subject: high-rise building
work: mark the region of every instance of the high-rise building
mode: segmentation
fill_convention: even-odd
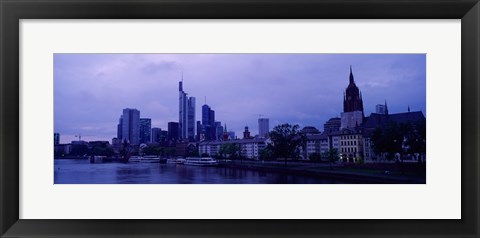
[[[60,144],[60,134],[58,133],[54,133],[54,145],[56,145]]]
[[[187,94],[183,90],[183,74],[182,76],[182,81],[179,82],[179,121],[180,139],[185,140],[194,140],[195,132],[195,97],[188,97]]]
[[[150,143],[151,141],[151,119],[149,118],[140,118],[140,132],[139,143]]]
[[[140,134],[140,111],[136,109],[135,109],[125,108],[127,109],[123,109],[122,120],[122,141],[126,141],[125,140],[131,144],[139,144]]]
[[[341,128],[355,128],[363,123],[364,112],[363,105],[362,95],[359,89],[356,85],[354,79],[351,66],[350,68],[349,84],[344,95],[344,111],[341,115]]]
[[[161,128],[152,128],[151,131],[151,141],[152,143],[156,143],[160,142],[160,138]]]
[[[202,107],[202,128],[204,132],[205,136],[205,140],[215,140],[216,138],[216,134],[215,115],[215,111],[210,108],[206,103]]]
[[[220,121],[216,121],[215,124],[215,129],[216,127],[215,131],[216,131],[215,135],[215,139],[217,140],[221,140],[223,136],[224,129],[223,126],[222,126]]]
[[[179,127],[179,123],[175,122],[168,122],[168,133],[167,140],[171,141],[175,141],[179,139],[180,134]]]
[[[379,114],[388,115],[388,109],[386,100],[385,99],[385,103],[384,105],[380,104],[377,104],[376,107],[376,113]]]
[[[123,122],[123,115],[121,115],[119,120],[119,124],[117,126],[117,137],[118,139],[122,139]]]
[[[260,118],[258,119],[259,137],[262,138],[266,138],[268,137],[269,129],[269,119],[267,118]]]

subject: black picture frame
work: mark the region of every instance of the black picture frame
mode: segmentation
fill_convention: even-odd
[[[0,233],[2,237],[83,237],[104,237],[108,236],[133,237],[314,237],[479,237],[479,173],[480,169],[478,161],[479,110],[480,6],[477,0],[355,0],[259,0],[255,1],[247,0],[143,0],[139,1],[127,0],[110,1],[106,0],[36,0],[0,0],[1,31],[0,58],[1,71],[0,90]],[[458,220],[29,220],[19,219],[19,34],[19,19],[149,19],[151,18],[190,19],[204,18],[213,19],[321,19],[461,19],[461,83],[462,95],[461,116],[462,130],[461,163],[462,219]]]

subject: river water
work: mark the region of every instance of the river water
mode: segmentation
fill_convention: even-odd
[[[71,159],[58,159],[54,161],[54,183],[57,184],[320,184],[353,183],[350,181],[341,181],[323,178],[254,171],[234,168],[205,167],[171,164],[145,163],[102,163],[92,164],[86,159],[79,160]]]

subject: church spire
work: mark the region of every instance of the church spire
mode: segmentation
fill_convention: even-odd
[[[388,108],[386,98],[385,101],[385,114],[388,115]]]
[[[408,104],[408,112],[410,112],[410,108]]]
[[[354,79],[352,71],[352,67],[350,64],[350,70],[349,83],[352,84],[354,83]]]

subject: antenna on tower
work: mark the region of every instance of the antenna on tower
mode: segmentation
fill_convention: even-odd
[[[204,96],[205,98],[205,106],[207,104],[206,100],[206,96]]]

